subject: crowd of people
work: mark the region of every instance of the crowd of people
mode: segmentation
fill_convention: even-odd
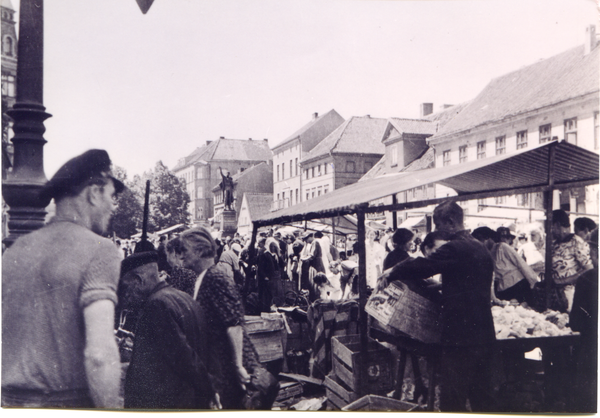
[[[102,239],[124,185],[112,175],[110,158],[104,150],[92,150],[68,161],[45,186],[42,192],[56,201],[56,215],[47,225],[18,239],[3,255],[2,312],[3,316],[2,405],[32,407],[168,409],[270,409],[279,388],[278,382],[261,362],[245,328],[244,315],[256,315],[305,298],[308,304],[321,300],[358,299],[359,243],[333,237],[318,231],[275,227],[258,233],[254,249],[250,237],[222,235],[200,226],[169,236],[161,236],[155,243]],[[490,305],[517,303],[544,310],[546,289],[552,288],[551,309],[570,313],[572,330],[581,331],[582,343],[577,353],[582,399],[595,407],[596,377],[597,339],[598,228],[590,218],[577,218],[572,234],[569,215],[560,209],[552,213],[552,277],[545,278],[545,231],[539,225],[519,234],[508,228],[480,227],[471,232],[465,229],[462,208],[450,201],[437,206],[433,214],[435,230],[422,237],[408,229],[368,230],[365,243],[367,291],[383,291],[391,281],[402,280],[442,303],[442,411],[465,411],[467,398],[472,411],[495,411],[490,385],[491,342],[496,340]],[[122,395],[120,346],[134,337]]]

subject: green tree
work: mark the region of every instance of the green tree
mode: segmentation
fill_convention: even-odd
[[[149,204],[149,211],[148,232],[153,232],[178,224],[187,224],[191,218],[188,209],[190,198],[185,188],[185,184],[171,172],[168,169],[160,160],[151,172],[146,172],[140,177],[135,177],[136,188],[141,198],[142,206],[145,192],[145,184],[148,179],[151,181]]]
[[[113,232],[117,237],[124,238],[129,238],[141,229],[143,210],[142,203],[143,201],[135,184],[127,180],[127,173],[123,168],[115,166],[113,172],[114,175],[126,185],[126,189],[118,196],[117,207],[111,221],[111,236]]]

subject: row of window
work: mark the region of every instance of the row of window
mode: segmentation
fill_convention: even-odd
[[[573,144],[577,144],[577,118],[573,118],[564,120],[564,137],[566,141]],[[539,127],[539,143],[542,144],[557,139],[551,137],[551,124],[546,124]],[[528,147],[528,130],[523,130],[516,133],[516,149],[522,149]],[[506,154],[506,135],[495,137],[495,155]],[[599,149],[599,136],[600,136],[598,112],[594,112],[594,145],[595,149]],[[476,144],[477,150],[477,159],[486,158],[487,141],[481,141]],[[459,146],[459,163],[463,163],[468,161],[468,145]],[[447,166],[451,164],[451,150],[445,150],[443,153],[443,166]]]
[[[323,175],[327,175],[328,173],[328,163],[321,164],[317,165],[319,166],[314,166],[310,168],[305,170],[305,179],[314,178]],[[333,167],[333,163],[331,163],[332,169]]]
[[[299,204],[299,188],[295,189],[295,201],[294,198],[294,191],[290,189],[289,195],[286,195],[286,193],[284,190],[281,194],[281,201],[282,200],[285,201],[287,197],[288,198],[290,199],[290,205],[294,205],[294,201]],[[280,199],[280,195],[278,192],[277,194],[277,201],[279,201]]]
[[[2,73],[2,96],[15,97],[16,97],[16,79],[14,75],[13,75]]]
[[[299,165],[298,162],[298,158],[295,158],[295,160],[289,160],[289,178],[296,176],[298,176],[298,169]],[[286,166],[283,162],[280,166],[279,163],[276,167],[276,177],[277,181],[284,180],[286,177]]]

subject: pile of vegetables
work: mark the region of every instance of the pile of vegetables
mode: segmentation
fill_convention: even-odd
[[[512,303],[503,307],[499,306],[493,306],[492,311],[497,339],[520,338],[543,337],[568,335],[572,334],[572,330],[568,326],[569,318],[568,314],[550,310],[540,313],[521,305],[514,306]]]

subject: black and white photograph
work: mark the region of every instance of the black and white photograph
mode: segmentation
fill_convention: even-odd
[[[251,411],[468,413],[473,414],[596,414],[598,402],[598,227],[600,211],[600,3],[594,0],[69,0],[0,0],[2,69],[2,263],[1,409],[12,416],[27,414],[234,412]]]

